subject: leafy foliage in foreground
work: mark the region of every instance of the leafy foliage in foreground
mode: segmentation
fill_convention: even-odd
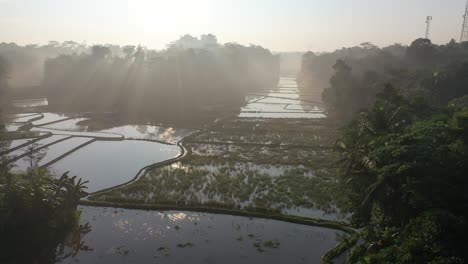
[[[78,202],[85,193],[85,182],[64,174],[60,178],[56,178],[47,171],[35,167],[29,169],[27,173],[21,174],[14,174],[10,172],[7,156],[1,156],[0,161],[0,247],[0,263],[56,263],[58,256],[57,248],[73,230],[79,233],[87,229],[77,225],[79,215],[77,211]]]
[[[468,195],[466,191],[468,187],[468,109],[462,98],[450,103],[450,107],[437,111],[431,115],[428,109],[402,98],[395,89],[388,87],[379,95],[374,107],[364,112],[345,130],[342,138],[338,145],[343,156],[341,179],[347,188],[354,222],[357,226],[364,227],[363,237],[365,242],[355,248],[348,259],[348,263],[462,263],[468,258],[466,237],[468,233]]]

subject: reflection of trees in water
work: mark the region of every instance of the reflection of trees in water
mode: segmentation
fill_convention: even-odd
[[[39,167],[39,163],[45,156],[47,152],[47,148],[41,148],[41,144],[37,143],[33,143],[33,144],[28,145],[25,150],[25,155],[27,155],[23,158],[27,161],[28,165],[28,170],[31,171],[38,168]]]
[[[87,223],[84,225],[80,225],[72,230],[66,237],[64,241],[57,247],[57,256],[56,261],[60,261],[64,260],[68,258],[77,256],[81,251],[92,251],[93,249],[84,243],[83,239],[86,235],[92,231],[92,227]]]
[[[0,263],[10,264],[17,263],[31,264],[36,263],[53,264],[78,255],[79,252],[92,250],[83,240],[86,235],[91,231],[91,227],[88,223],[83,225],[79,225],[69,228],[58,230],[54,228],[41,225],[34,225],[24,229],[10,230],[6,232],[2,232],[2,241],[0,244],[3,253],[0,253]]]
[[[160,136],[161,140],[165,140],[168,141],[173,138],[173,137],[176,132],[177,131],[173,128],[171,127],[169,128],[160,128]]]
[[[47,170],[39,168],[38,164],[45,154],[45,149],[38,144],[31,144],[25,149],[26,153],[20,158],[24,158],[29,165],[25,173],[11,173],[11,158],[5,154],[0,156],[0,263],[4,264],[15,263],[55,263],[60,260],[77,254],[81,250],[90,250],[82,241],[83,236],[91,231],[89,224],[79,225],[79,215],[77,209],[79,200],[85,195],[86,183],[75,177],[69,177],[67,173],[59,177],[51,175]],[[8,141],[5,147],[9,147],[12,141]]]
[[[6,152],[10,148],[12,141],[6,140],[0,140],[0,153]],[[2,133],[2,129],[0,127],[0,133]]]
[[[145,136],[146,138],[151,139],[167,140],[167,141],[171,140],[177,131],[174,128],[170,127],[160,127],[145,125],[136,125],[135,128],[138,132]]]

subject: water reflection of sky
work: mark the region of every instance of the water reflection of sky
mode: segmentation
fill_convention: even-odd
[[[42,106],[46,106],[48,105],[48,101],[47,98],[40,98],[38,99],[34,99],[20,100],[16,100],[12,102],[13,106],[20,108],[38,107]]]
[[[78,175],[85,180],[89,180],[88,189],[89,192],[94,192],[122,184],[132,180],[140,169],[158,162],[164,161],[176,157],[180,152],[179,146],[168,145],[152,142],[123,140],[125,141],[98,141],[84,147],[54,164],[50,166],[51,171],[59,175],[70,170],[70,175]]]
[[[193,132],[193,131],[185,129],[178,129],[171,127],[165,127],[149,125],[126,125],[98,131],[100,132],[111,133],[123,135],[126,139],[137,139],[154,140],[166,142],[175,144],[183,138]]]
[[[41,119],[33,122],[32,124],[36,126],[41,126],[48,123],[53,122],[54,122],[68,118],[69,118],[69,116],[62,114],[56,113],[52,113],[48,112],[50,113],[44,113],[41,115],[45,116]]]
[[[225,215],[173,211],[165,212],[85,207],[80,207],[82,224],[90,222],[92,231],[84,237],[81,241],[94,250],[79,252],[75,258],[66,259],[63,263],[153,263],[224,263],[228,264],[241,263],[318,263],[322,255],[336,244],[336,231],[328,229],[299,225],[264,219],[255,219]],[[280,242],[279,248],[264,248],[265,252],[260,252],[253,246],[256,241],[276,240]]]
[[[41,117],[41,115],[39,114],[17,114],[19,115],[15,115],[12,117],[6,119],[10,122],[17,123],[24,123],[28,122],[33,119]]]
[[[258,91],[247,97],[247,103],[241,110],[239,117],[244,118],[267,118],[308,119],[324,118],[326,117],[319,106],[320,102],[313,103],[316,101],[315,96],[308,94],[304,94],[300,92],[294,79],[288,79],[282,78],[277,89],[263,92],[264,93]]]
[[[86,127],[81,127],[76,123],[83,121],[88,120],[88,118],[74,118],[68,120],[52,124],[45,126],[45,128],[58,130],[75,131],[86,131]]]
[[[306,113],[308,112],[302,113],[265,113],[259,112],[261,113],[242,113],[238,116],[244,118],[274,118],[295,119],[315,119],[326,118],[326,115],[322,113]]]
[[[70,116],[57,113],[44,113],[43,119],[32,122],[36,126],[30,131],[41,132],[49,132],[55,135],[37,142],[37,147],[53,143],[49,148],[43,150],[44,156],[38,165],[46,165],[59,158],[63,158],[48,167],[58,176],[68,171],[72,174],[91,182],[87,184],[89,192],[93,192],[125,183],[134,178],[139,170],[152,164],[174,158],[180,153],[180,147],[173,145],[169,145],[152,142],[127,140],[119,141],[102,141],[92,142],[91,136],[106,139],[139,139],[158,140],[171,143],[175,143],[194,131],[183,129],[176,129],[172,127],[163,127],[147,125],[130,125],[118,127],[99,132],[87,132],[87,127],[83,127],[77,124],[88,119],[80,118],[66,119]],[[30,165],[27,159],[22,158],[14,162],[13,171],[18,172],[27,170]],[[32,113],[8,116],[11,119],[26,122],[41,115]],[[29,145],[7,154],[12,158],[22,155],[28,150]],[[12,148],[27,143],[28,141],[17,140],[9,143]],[[10,124],[6,129],[15,130],[22,124]],[[65,157],[63,155],[72,150],[76,151]],[[57,141],[73,136],[73,137],[61,142]],[[51,122],[57,122],[49,125],[43,125]]]

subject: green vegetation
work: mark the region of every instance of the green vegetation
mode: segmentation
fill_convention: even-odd
[[[193,247],[194,245],[194,244],[190,242],[185,242],[187,243],[181,243],[177,244],[177,247],[182,248]]]
[[[7,81],[9,72],[9,67],[10,67],[7,60],[2,56],[0,56],[0,132],[4,132],[3,131],[5,127],[3,113],[4,115],[4,107],[8,105],[8,85]]]
[[[232,167],[228,165],[220,166],[212,165],[211,171],[201,166],[193,166],[186,163],[177,163],[172,166],[156,169],[136,183],[126,187],[93,197],[92,200],[101,200],[113,202],[142,202],[146,204],[175,204],[220,206],[227,208],[242,208],[246,210],[275,210],[301,208],[319,208],[331,214],[335,209],[332,203],[333,199],[333,181],[334,177],[324,170],[315,172],[314,176],[306,169],[294,169],[286,170],[281,175],[276,176],[253,169],[255,165],[238,163]],[[281,171],[281,167],[274,167],[268,166],[269,169]]]
[[[331,147],[336,139],[337,133],[336,126],[325,120],[304,120],[290,121],[278,120],[258,121],[260,120],[251,121],[239,119],[228,119],[223,122],[219,122],[211,128],[209,132],[198,136],[193,140],[196,142],[227,142],[247,144],[256,144],[287,145],[313,147]]]
[[[359,59],[359,66],[351,59],[337,61],[334,67],[335,73],[323,95],[329,113],[344,125],[336,145],[341,158],[339,173],[340,188],[352,213],[351,222],[363,231],[358,236],[347,239],[323,258],[324,262],[329,263],[336,257],[346,252],[346,263],[463,263],[468,259],[466,238],[468,234],[467,196],[468,180],[466,176],[468,171],[468,130],[467,77],[468,45],[453,43],[441,46],[433,45],[430,41],[419,39],[398,56],[390,55],[375,47],[368,47],[367,54]],[[384,62],[388,66],[382,67],[378,64]],[[384,60],[383,55],[391,57]]]
[[[190,162],[195,165],[201,165],[205,164],[218,163],[234,165],[236,162],[249,163],[249,162],[260,165],[280,166],[283,165],[303,165],[311,168],[318,169],[332,167],[338,156],[333,153],[331,148],[308,148],[292,146],[267,146],[243,144],[242,145],[230,144],[198,144],[188,143],[187,145],[191,151]]]
[[[468,109],[447,108],[425,119],[401,126],[403,120],[410,121],[401,110],[398,115],[390,114],[400,108],[404,102],[396,103],[391,99],[387,100],[381,99],[376,102],[375,108],[370,110],[365,123],[361,120],[349,128],[342,141],[343,151],[347,161],[344,166],[343,181],[347,182],[349,199],[354,209],[353,222],[366,228],[363,234],[366,242],[354,251],[350,259],[366,259],[371,263],[393,263],[397,262],[410,263],[432,262],[436,263],[462,263],[467,256],[465,250],[468,245],[465,241],[468,226],[466,213],[468,198],[466,191],[468,181],[466,177],[468,154],[467,133]],[[413,114],[413,118],[417,120],[416,112],[410,111],[405,114]]]
[[[232,43],[220,45],[215,36],[209,35],[213,43],[199,48],[186,47],[183,43],[192,36],[185,36],[165,50],[159,51],[149,50],[143,47],[125,46],[112,51],[110,47],[97,45],[88,48],[90,52],[64,55],[49,59],[45,62],[44,79],[41,89],[52,107],[63,110],[105,112],[117,112],[126,117],[155,119],[171,122],[183,121],[188,122],[213,120],[219,116],[221,112],[238,112],[244,103],[248,92],[254,89],[267,89],[275,86],[279,79],[279,59],[268,50],[258,46],[244,46]],[[70,92],[74,94],[74,100],[69,100]]]
[[[43,171],[32,171],[24,175],[13,175],[5,171],[3,166],[0,178],[0,186],[1,190],[0,201],[0,228],[2,253],[0,259],[4,263],[32,263],[36,261],[43,263],[52,263],[57,260],[57,247],[64,242],[68,234],[79,229],[78,222],[77,206],[83,194],[83,184],[74,177],[63,176],[59,179],[54,178]],[[27,254],[23,254],[26,250]]]
[[[334,260],[342,255],[346,254],[349,250],[349,249],[355,245],[360,237],[360,233],[355,233],[350,235],[349,233],[344,233],[346,234],[337,234],[339,243],[336,247],[327,252],[323,257],[322,255],[322,263],[333,263],[333,259]]]
[[[297,134],[286,128],[289,124],[275,121],[258,124],[248,121],[231,120],[221,123],[193,139],[186,144],[190,154],[182,161],[163,167],[154,169],[135,183],[91,197],[92,201],[104,201],[114,203],[132,203],[178,205],[198,207],[202,206],[268,213],[281,213],[305,216],[316,216],[318,208],[325,214],[334,214],[330,217],[335,218],[335,214],[341,212],[338,208],[340,203],[338,186],[333,165],[336,160],[330,150],[311,150],[292,147],[251,146],[247,144],[240,146],[225,144],[212,145],[195,143],[201,138],[214,133],[231,138],[243,135],[238,131],[249,131],[253,138],[260,138],[265,129],[254,129],[262,126],[268,128],[276,127],[276,130],[268,129],[270,135],[282,142],[284,137],[293,140]],[[303,121],[303,127],[310,127],[306,132],[313,133],[317,126]],[[222,134],[226,127],[233,127]]]
[[[67,237],[72,233],[82,234],[90,231],[89,226],[78,226],[79,215],[77,209],[79,201],[85,193],[84,191],[86,182],[82,182],[75,177],[71,177],[65,174],[58,179],[47,171],[37,167],[37,162],[41,155],[40,151],[38,154],[32,154],[27,157],[31,166],[25,174],[11,174],[11,165],[9,165],[9,158],[5,155],[0,155],[0,238],[0,250],[0,263],[54,263],[66,254],[58,250],[59,246],[65,243]],[[78,245],[75,250],[80,250],[85,245]],[[3,143],[0,147],[7,147]],[[0,153],[4,152],[0,148]]]
[[[468,258],[468,191],[468,44],[451,42],[446,45],[435,45],[426,39],[418,39],[408,47],[396,45],[380,49],[368,42],[356,47],[319,55],[308,53],[304,55],[301,74],[298,79],[302,91],[315,95],[314,87],[324,87],[323,97],[329,120],[250,120],[235,118],[225,119],[182,141],[188,152],[183,159],[171,164],[153,168],[141,178],[131,184],[98,194],[85,201],[79,201],[84,194],[82,182],[66,174],[57,180],[48,172],[37,168],[38,151],[28,156],[31,168],[25,174],[13,175],[5,157],[0,165],[0,233],[2,237],[0,262],[10,263],[25,250],[31,253],[24,256],[40,262],[48,262],[57,260],[56,248],[70,231],[86,232],[87,227],[77,227],[77,203],[99,206],[116,206],[125,208],[189,210],[275,219],[295,223],[333,228],[347,232],[340,244],[323,257],[323,262],[330,263],[337,257],[345,257],[347,263],[464,263]],[[102,128],[153,113],[148,119],[160,118],[171,120],[213,119],[239,110],[249,91],[268,88],[277,82],[277,58],[261,47],[245,47],[234,44],[219,45],[215,40],[210,47],[199,50],[184,47],[183,42],[191,36],[186,36],[164,51],[156,52],[130,46],[121,49],[122,54],[112,54],[110,47],[93,46],[90,54],[67,54],[46,61],[43,93],[48,94],[52,107],[101,112],[116,111],[124,115],[109,118],[106,122],[84,121],[92,128]],[[260,240],[251,233],[236,240],[249,240],[259,252],[280,247],[278,240]],[[0,98],[6,98],[8,63],[0,57]],[[29,137],[35,134],[1,132],[2,139]],[[334,221],[341,216],[358,229],[358,234],[346,224]],[[194,247],[191,242],[176,244],[180,248]],[[115,252],[125,255],[130,251],[119,246]],[[74,103],[63,99],[70,94],[75,94]],[[166,247],[158,250],[168,254]]]
[[[386,47],[381,49],[370,43],[364,43],[360,46],[317,55],[310,53],[304,54],[302,70],[298,80],[305,92],[313,91],[318,87],[324,90],[322,97],[327,106],[328,116],[337,119],[350,122],[356,115],[361,110],[372,106],[378,93],[382,92],[386,83],[390,83],[396,87],[400,88],[403,95],[410,100],[424,100],[433,106],[443,107],[452,99],[466,95],[468,84],[466,77],[468,66],[466,59],[468,55],[468,44],[452,41],[445,45],[436,45],[425,39],[417,39],[408,47],[397,45]]]
[[[258,240],[254,243],[254,247],[260,252],[264,252],[266,248],[275,249],[279,248],[280,244],[281,243],[277,240],[268,240],[264,241],[260,240]]]

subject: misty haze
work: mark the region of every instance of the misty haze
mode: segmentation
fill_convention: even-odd
[[[461,264],[468,261],[468,4],[466,0],[357,1],[323,0],[202,0],[198,1],[136,0],[69,1],[0,0],[0,264],[100,263],[146,263],[235,264],[239,263],[434,264]]]

